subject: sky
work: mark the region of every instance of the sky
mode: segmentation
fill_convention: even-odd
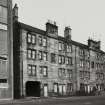
[[[59,33],[60,36],[64,36],[64,29],[66,26],[70,26],[72,29],[72,40],[83,43],[83,44],[87,44],[87,40],[90,38],[91,38],[97,41],[101,40],[101,49],[105,51],[105,0],[13,0],[13,6],[16,2],[18,4],[19,10],[19,21],[37,28],[39,28],[43,30],[45,30],[45,23],[49,20],[56,21],[57,25],[58,25]]]

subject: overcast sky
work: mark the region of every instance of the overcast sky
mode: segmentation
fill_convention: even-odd
[[[41,29],[45,30],[45,24],[47,21],[49,19],[53,21],[56,21],[59,27],[59,35],[63,36],[64,34],[64,27],[67,26],[71,26],[72,30],[72,39],[79,42],[86,44],[87,44],[87,40],[89,37],[94,39],[97,40],[101,40],[101,44],[102,50],[104,50],[105,52],[105,0],[13,0],[13,6],[15,2],[16,4],[17,2],[19,9],[19,21],[24,22],[22,23],[28,24]]]

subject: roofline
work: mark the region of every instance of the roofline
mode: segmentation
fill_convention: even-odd
[[[46,33],[46,31],[33,27],[29,25],[25,24],[21,22],[17,22],[20,24],[20,27],[29,31],[35,32],[41,34],[45,35]]]
[[[85,44],[72,40],[69,40],[63,37],[64,36],[59,36],[59,35],[56,37],[51,36],[47,35],[46,31],[44,30],[39,29],[29,25],[25,24],[21,22],[18,22],[21,28],[22,28],[29,31],[30,33],[31,31],[42,35],[43,35],[47,36],[51,38],[53,38],[57,40],[63,41],[68,43],[72,43],[74,45],[85,48],[85,49],[89,49],[95,51],[100,52],[105,54],[105,52],[101,50],[96,50],[89,48],[89,46]]]

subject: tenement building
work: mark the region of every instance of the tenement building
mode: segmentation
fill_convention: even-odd
[[[13,43],[14,53],[13,51],[14,57],[14,96],[15,98],[24,97],[28,97],[32,96],[37,97],[61,96],[68,96],[75,95],[79,92],[84,92],[88,94],[95,90],[100,91],[104,91],[105,87],[105,52],[103,52],[100,48],[100,41],[95,41],[91,39],[88,40],[88,44],[86,45],[72,40],[71,35],[71,31],[73,30],[69,27],[65,27],[64,32],[64,37],[59,36],[58,33],[58,27],[54,21],[53,23],[49,21],[46,24],[46,30],[42,30],[28,25],[20,22],[18,20],[18,8],[16,4],[13,10],[14,19],[13,28]]]
[[[12,0],[0,0],[0,99],[12,99],[13,97],[13,46],[12,31],[13,33],[12,28]]]

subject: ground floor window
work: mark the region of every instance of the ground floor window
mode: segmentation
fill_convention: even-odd
[[[104,90],[104,84],[96,84],[96,87],[98,91]]]
[[[63,85],[63,94],[66,94],[66,85]]]
[[[85,84],[81,83],[80,86],[80,91],[83,91],[87,93],[90,93],[91,89],[92,88],[88,85],[90,84]]]
[[[61,95],[65,95],[66,93],[66,85],[64,84],[59,84],[59,94]]]
[[[72,83],[68,83],[67,86],[67,90],[68,92],[72,92],[73,90],[73,84]]]
[[[0,88],[8,88],[8,83],[7,79],[0,79]]]

